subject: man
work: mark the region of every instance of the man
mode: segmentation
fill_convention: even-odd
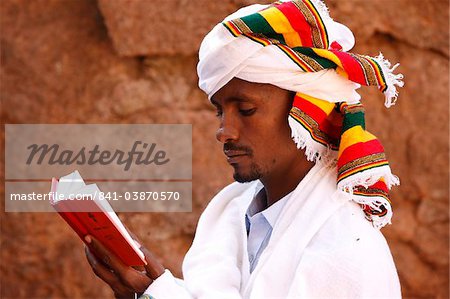
[[[143,247],[148,263],[143,272],[125,266],[90,235],[85,238],[90,247],[86,252],[90,264],[97,275],[110,285],[118,298],[132,297],[134,293],[145,294],[142,298],[227,298],[399,298],[401,294],[396,270],[386,241],[378,229],[389,222],[392,214],[387,190],[399,181],[391,172],[381,145],[376,138],[365,130],[363,109],[355,90],[361,85],[377,85],[386,94],[386,107],[394,103],[396,96],[395,85],[401,85],[401,75],[393,75],[388,62],[382,59],[346,53],[354,44],[353,35],[347,27],[331,20],[324,4],[317,0],[279,1],[271,5],[251,5],[229,16],[206,36],[201,46],[198,70],[201,86],[216,108],[220,124],[216,138],[221,142],[228,162],[233,168],[236,182],[226,187],[214,197],[200,218],[194,242],[183,263],[183,281],[174,277]],[[91,250],[103,259],[96,259]]]

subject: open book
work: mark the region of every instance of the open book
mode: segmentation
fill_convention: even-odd
[[[99,241],[111,252],[115,254],[125,265],[132,266],[140,266],[146,264],[144,255],[130,235],[106,199],[100,199],[100,191],[96,184],[92,184],[86,185],[78,171],[75,171],[70,174],[59,179],[52,178],[51,194],[50,201],[55,209],[80,237],[84,242],[84,237],[89,234],[96,238]]]

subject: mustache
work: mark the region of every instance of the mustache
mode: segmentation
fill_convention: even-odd
[[[223,147],[223,151],[227,151],[231,150],[236,151],[241,151],[250,156],[253,154],[253,150],[251,148],[244,146],[232,143],[225,143]]]

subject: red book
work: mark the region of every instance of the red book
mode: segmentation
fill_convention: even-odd
[[[86,185],[78,172],[78,170],[66,176],[61,177],[59,181],[55,178],[52,179],[51,195],[50,202],[59,215],[65,220],[84,242],[84,237],[89,234],[93,236],[105,246],[108,250],[114,254],[127,266],[141,266],[146,264],[144,255],[130,235],[106,199],[100,199],[100,191],[95,184]]]

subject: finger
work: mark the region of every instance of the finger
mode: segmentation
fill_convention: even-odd
[[[98,255],[98,258],[111,269],[120,276],[121,275],[128,270],[129,267],[122,263],[123,262],[107,249],[103,245],[103,244],[90,235],[86,235],[85,239],[89,247],[93,249]]]
[[[140,249],[144,254],[145,258],[148,264],[144,266],[147,272],[149,277],[154,280],[156,279],[164,273],[165,269],[164,267],[159,261],[153,253],[152,253],[146,248],[142,246]]]
[[[131,268],[129,268],[129,270],[124,273],[123,274],[120,278],[123,284],[139,293],[141,293],[145,291],[152,282],[152,279],[146,275],[148,273],[143,273],[135,270]]]
[[[151,282],[151,279],[142,273],[132,273],[131,267],[124,275],[123,273],[124,277],[119,277],[114,273],[106,266],[101,263],[90,250],[86,245],[85,247],[85,252],[89,263],[91,267],[96,275],[110,286],[116,294],[116,297],[129,297],[129,293],[130,294],[137,292],[144,292],[145,290]],[[136,279],[140,277],[142,279]]]
[[[85,253],[87,257],[88,262],[93,270],[93,271],[97,276],[108,284],[110,285],[115,284],[119,281],[118,277],[113,273],[106,267],[99,262],[94,255],[95,254],[92,254],[87,246],[85,246]]]
[[[126,229],[140,249],[142,250],[145,256],[146,254],[146,259],[149,264],[146,268],[146,266],[132,267],[141,272],[142,272],[150,270],[151,271],[147,274],[150,278],[155,279],[161,275],[165,270],[164,268],[155,256],[144,247],[143,247],[142,243],[136,235],[126,227]],[[146,250],[147,254],[143,251]]]
[[[122,298],[130,298],[130,294],[133,294],[135,291],[126,285],[122,283],[120,279],[106,267],[100,263],[90,251],[86,245],[85,247],[85,251],[88,261],[90,265],[97,277],[101,279],[109,285],[115,294],[117,298],[121,297]]]

